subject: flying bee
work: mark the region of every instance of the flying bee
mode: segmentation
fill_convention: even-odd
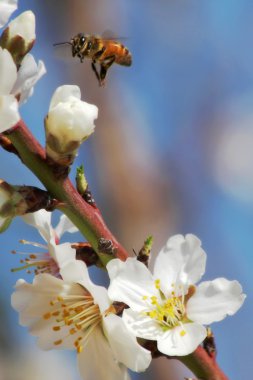
[[[57,43],[53,46],[64,45],[71,45],[72,55],[73,57],[77,56],[82,63],[85,57],[91,59],[91,66],[101,87],[105,84],[105,78],[108,70],[114,62],[123,66],[131,66],[132,62],[132,58],[131,54],[127,48],[119,42],[113,39],[104,38],[99,36],[92,35],[88,35],[83,33],[79,33],[70,40],[70,42]],[[100,64],[100,71],[98,71],[96,64]]]

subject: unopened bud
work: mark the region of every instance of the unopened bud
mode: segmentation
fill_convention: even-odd
[[[77,167],[76,174],[76,186],[79,193],[79,194],[83,195],[87,189],[88,188],[88,184],[85,176],[84,169],[83,165],[79,166],[81,167]]]
[[[0,37],[0,46],[8,50],[11,54],[17,66],[20,65],[23,58],[31,49],[34,43],[36,37],[35,32],[35,17],[32,11],[29,10],[19,15],[18,17],[11,21]]]
[[[9,225],[14,217],[37,211],[41,209],[51,209],[54,202],[51,198],[47,192],[35,187],[29,186],[13,186],[2,180],[0,180],[0,232],[3,232]]]
[[[93,121],[97,118],[98,110],[96,106],[87,103],[81,100],[81,93],[78,86],[70,85],[66,85],[57,88],[51,100],[48,114],[45,120],[46,142],[46,149],[47,157],[55,163],[61,166],[69,167],[72,163],[77,154],[78,149],[82,142],[86,140],[94,131],[95,126]]]

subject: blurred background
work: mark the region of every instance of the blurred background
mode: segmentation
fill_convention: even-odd
[[[19,0],[19,8],[12,17],[25,10],[32,9],[36,16],[37,42],[32,52],[36,59],[44,60],[48,72],[36,86],[34,96],[20,109],[23,118],[40,142],[44,144],[43,120],[48,110],[50,99],[57,86],[64,84],[79,84],[83,99],[98,106],[99,112],[95,134],[83,144],[70,176],[74,178],[76,165],[84,164],[91,189],[108,225],[122,244],[131,252],[140,248],[145,238],[152,233],[154,237],[154,257],[170,236],[176,233],[194,233],[199,237],[208,256],[207,269],[204,280],[220,277],[239,280],[247,296],[244,306],[236,315],[212,326],[218,349],[218,362],[230,380],[247,380],[252,378],[252,319],[253,205],[253,25],[252,20],[253,2],[249,0],[176,0],[69,0],[39,1]],[[24,272],[11,273],[10,268],[18,266],[18,258],[8,253],[13,249],[24,250],[17,241],[23,239],[42,242],[37,232],[17,218],[6,233],[0,236],[2,264],[0,268],[1,287],[0,342],[0,380],[80,380],[75,361],[75,355],[67,352],[43,352],[36,348],[35,340],[17,323],[18,315],[10,306],[10,296],[16,280],[21,277],[31,280]],[[128,37],[123,42],[133,54],[133,64],[130,68],[113,65],[108,74],[106,87],[100,88],[88,60],[81,63],[76,59],[64,61],[55,58],[52,43],[66,41],[79,32],[100,34],[109,29],[118,37]],[[0,176],[10,183],[41,186],[38,180],[14,157],[0,150]],[[182,380],[191,374],[175,360],[156,359],[147,374],[134,375],[133,379]],[[66,240],[77,241],[83,238],[78,235],[66,235]],[[104,281],[96,271],[93,276],[98,283]]]

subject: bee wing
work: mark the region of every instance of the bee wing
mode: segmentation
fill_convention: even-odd
[[[129,38],[125,37],[118,37],[115,33],[108,29],[109,30],[104,31],[101,36],[103,40],[110,40],[114,41],[121,40],[126,40]]]

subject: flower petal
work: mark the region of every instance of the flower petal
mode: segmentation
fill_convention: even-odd
[[[38,345],[42,348],[46,350],[54,348],[62,349],[64,348],[75,349],[74,343],[77,338],[75,334],[70,334],[70,326],[63,325],[60,329],[55,331],[53,327],[57,325],[57,316],[53,317],[53,313],[58,311],[59,304],[51,305],[50,302],[57,300],[57,297],[66,295],[73,296],[83,295],[83,288],[77,284],[66,284],[61,280],[47,274],[36,275],[32,284],[28,284],[23,280],[19,280],[16,285],[16,290],[13,294],[11,299],[12,305],[19,313],[19,323],[24,326],[28,326],[31,335],[38,337]],[[78,336],[83,336],[82,331],[78,332]],[[62,341],[58,345],[54,343],[60,340]],[[45,315],[52,315],[46,318]]]
[[[187,304],[187,316],[192,320],[199,323],[208,324],[222,320],[228,315],[233,315],[242,305],[246,296],[242,292],[242,287],[238,281],[230,281],[224,278],[218,278],[212,281],[203,282],[196,288],[196,292],[194,294],[189,300]]]
[[[40,210],[38,211],[33,213],[29,213],[21,217],[28,224],[36,228],[39,232],[42,237],[46,242],[50,241],[52,237],[56,237],[53,229],[51,225],[51,213],[46,211],[47,210]]]
[[[161,280],[161,288],[168,296],[173,291],[179,291],[172,286],[174,285],[183,285],[186,289],[189,285],[194,284],[201,278],[205,270],[206,259],[206,255],[201,246],[200,240],[195,236],[191,234],[187,234],[185,237],[181,235],[176,235],[170,238],[165,246],[159,253],[156,259],[154,269],[154,277]]]
[[[157,345],[159,351],[167,355],[172,356],[183,356],[192,353],[205,338],[207,333],[205,328],[201,325],[194,323],[189,323],[182,326],[178,326],[172,329],[165,332],[162,338],[158,340]]]
[[[31,54],[26,54],[22,61],[14,87],[12,88],[12,92],[14,95],[19,97],[19,103],[21,104],[26,102],[29,97],[33,94],[33,88],[37,81],[46,73],[46,69],[44,63],[41,61],[38,62],[38,66],[34,58]]]
[[[11,15],[17,8],[17,0],[1,0],[0,5],[0,28],[5,25],[8,21],[8,20]]]
[[[88,380],[130,380],[125,366],[118,364],[114,357],[111,349],[108,342],[102,333],[101,328],[97,327],[93,332],[83,350],[78,356],[78,364],[80,373],[83,379]]]
[[[145,306],[144,296],[156,296],[160,299],[159,291],[155,287],[154,281],[152,275],[145,265],[134,258],[129,258],[124,262],[118,259],[111,260],[107,265],[108,272],[111,282],[108,291],[109,296],[112,300],[124,302],[135,311],[141,311]]]
[[[8,26],[9,28],[9,40],[17,35],[18,35],[22,37],[25,41],[27,45],[28,44],[35,40],[35,17],[34,13],[30,10],[29,10],[22,13],[17,17],[10,22]]]
[[[48,244],[50,256],[54,259],[60,269],[71,261],[75,261],[76,255],[76,250],[71,247],[71,243],[65,243],[57,245],[55,244],[54,239],[51,239],[51,242]]]
[[[72,97],[77,99],[80,100],[81,98],[81,92],[79,87],[75,85],[64,85],[57,88],[52,97],[49,108],[49,111],[59,104],[59,103],[66,102],[68,101],[71,96],[72,99]]]
[[[66,215],[61,215],[60,220],[58,224],[55,228],[55,233],[59,240],[65,232],[67,232],[71,233],[78,232],[78,228],[74,225]]]
[[[9,95],[17,78],[17,69],[12,57],[8,50],[0,48],[0,95]]]
[[[104,318],[103,322],[105,333],[115,357],[119,362],[124,364],[124,365],[132,370],[137,372],[144,371],[149,365],[151,361],[151,353],[147,350],[137,343],[136,338],[128,329],[125,324],[123,320],[119,317],[113,314],[109,314],[108,316]]]
[[[125,323],[132,333],[137,337],[150,340],[157,340],[161,337],[163,336],[164,332],[157,322],[156,321],[143,313],[136,312],[131,309],[125,309],[122,317]]]
[[[104,287],[96,285],[90,279],[87,267],[84,262],[79,260],[75,260],[69,262],[61,268],[60,273],[64,281],[70,283],[77,283],[81,285],[90,292],[93,297],[96,305],[97,303],[102,314],[106,309],[108,309],[110,305],[110,301],[108,297],[107,291]]]
[[[27,283],[23,280],[18,280],[15,287],[15,291],[12,295],[11,302],[14,309],[20,313],[20,324],[24,326],[29,326],[32,321],[39,318],[42,318],[45,312],[49,310],[50,300],[54,299],[65,290],[63,281],[52,276],[48,274],[42,274],[34,277],[33,283],[31,284]]]
[[[7,130],[12,127],[20,120],[20,116],[18,108],[18,103],[16,99],[13,95],[9,95],[3,96],[0,95],[0,133],[1,133]]]

